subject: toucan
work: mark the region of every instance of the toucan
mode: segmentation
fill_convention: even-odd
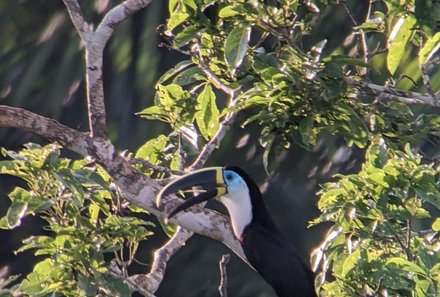
[[[196,187],[200,188],[197,195],[189,198],[175,208],[168,216],[169,218],[193,205],[218,197],[228,210],[234,235],[240,243],[247,259],[252,266],[273,288],[278,297],[317,297],[314,285],[314,274],[304,260],[292,245],[287,241],[274,222],[263,201],[261,192],[256,184],[246,172],[237,166],[227,166],[225,167],[215,167],[198,170],[183,176],[166,185],[159,193],[157,197],[158,205],[162,197],[182,191],[190,191]]]

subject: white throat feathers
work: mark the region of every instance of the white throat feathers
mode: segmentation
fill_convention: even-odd
[[[220,201],[225,205],[229,212],[234,233],[236,238],[240,240],[243,232],[246,226],[249,225],[252,220],[252,206],[248,188],[245,182],[241,180],[243,182],[230,188],[228,193],[220,197]]]

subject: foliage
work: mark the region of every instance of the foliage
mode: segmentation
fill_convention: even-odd
[[[324,185],[318,207],[322,213],[313,223],[332,222],[333,226],[321,246],[315,250],[312,259],[313,265],[322,269],[316,281],[321,285],[327,296],[364,296],[368,295],[405,296],[437,296],[440,292],[440,269],[439,238],[438,217],[440,206],[440,184],[437,178],[438,172],[432,165],[422,164],[420,156],[413,155],[408,145],[405,152],[389,150],[382,140],[377,144],[372,144],[366,152],[367,158],[361,171],[356,174],[336,176],[337,181]],[[325,282],[327,275],[332,275],[333,280]]]
[[[337,181],[324,185],[318,205],[323,214],[312,224],[329,222],[333,225],[324,243],[314,254],[313,262],[322,269],[316,285],[324,296],[364,296],[387,292],[389,296],[438,296],[440,281],[438,247],[439,219],[439,196],[438,169],[414,152],[426,137],[440,137],[440,118],[436,109],[413,107],[401,96],[382,96],[388,87],[427,93],[420,69],[426,66],[434,91],[440,86],[440,73],[432,67],[438,47],[440,35],[435,29],[436,10],[434,1],[385,1],[209,0],[170,0],[168,4],[169,18],[159,29],[165,47],[184,55],[185,59],[164,73],[157,81],[153,105],[138,112],[141,117],[166,123],[168,131],[148,140],[136,150],[135,157],[172,170],[182,169],[193,159],[199,157],[200,148],[210,142],[218,145],[217,133],[232,113],[245,114],[241,126],[258,125],[260,142],[264,149],[263,162],[267,170],[270,152],[275,145],[285,148],[295,145],[311,151],[324,135],[343,139],[347,145],[365,149],[366,162],[358,174],[336,176]],[[132,212],[142,211],[133,207],[130,212],[122,205],[109,177],[99,166],[88,160],[72,160],[60,157],[59,147],[29,144],[19,152],[3,150],[9,160],[0,162],[0,173],[17,176],[26,182],[26,187],[16,187],[9,195],[12,204],[0,222],[1,228],[14,229],[28,215],[39,215],[46,221],[47,234],[28,238],[19,251],[32,249],[42,258],[33,271],[12,288],[30,296],[49,296],[53,293],[74,296],[94,295],[99,291],[128,296],[128,287],[108,273],[107,254],[113,255],[122,267],[133,260],[138,243],[150,234],[149,223],[134,216]],[[13,89],[12,98],[22,97],[30,93],[29,81],[46,77],[39,72],[53,48],[50,43],[42,42],[40,54],[36,56],[34,70],[21,78],[18,90]],[[344,12],[350,20],[349,32],[342,39],[328,28],[335,24],[325,16],[336,10]],[[115,51],[115,66],[120,70],[127,68],[127,50],[114,50],[131,34],[118,34],[109,51]],[[153,178],[165,178],[167,173],[141,163],[135,166]],[[8,59],[7,77],[1,90],[11,89],[15,75],[12,71],[14,59]],[[145,72],[149,67],[146,56],[137,61],[135,55],[129,65]],[[78,82],[58,80],[58,89],[78,88]],[[353,7],[361,3],[369,3],[368,13],[352,14]],[[380,85],[384,91],[371,94],[362,87],[371,83]],[[75,52],[66,53],[68,64],[77,60],[77,40],[72,42]],[[58,16],[55,28],[64,28],[63,18]],[[111,102],[110,107],[116,110],[123,104]],[[0,286],[0,293],[9,294],[9,289]],[[112,79],[123,84],[132,80]],[[19,65],[27,64],[18,56]],[[112,97],[126,98],[124,93]],[[122,257],[128,249],[128,260]],[[226,96],[221,92],[233,89]]]
[[[112,187],[109,177],[98,166],[85,160],[73,161],[60,157],[60,147],[53,144],[44,147],[34,144],[27,144],[24,149],[18,152],[3,150],[3,154],[12,160],[0,161],[0,173],[16,176],[26,181],[26,188],[16,187],[9,195],[11,204],[6,214],[0,221],[0,228],[5,229],[17,228],[27,216],[38,215],[45,220],[45,235],[32,236],[26,239],[16,253],[34,249],[36,256],[41,256],[33,271],[12,288],[27,296],[52,296],[56,293],[66,296],[94,296],[98,291],[109,292],[114,296],[129,296],[128,287],[119,279],[108,274],[108,256],[115,258],[118,263],[128,265],[133,259],[139,242],[152,234],[148,227],[153,224],[136,217],[124,210],[119,197]],[[9,288],[0,292],[4,296],[8,296]]]
[[[407,124],[413,122],[416,116],[405,103],[367,98],[360,95],[356,87],[347,83],[346,78],[361,82],[366,71],[379,72],[387,71],[397,79],[401,74],[398,69],[408,51],[418,48],[423,56],[421,62],[427,63],[437,49],[438,34],[433,33],[435,15],[419,13],[427,3],[417,3],[415,14],[411,13],[415,3],[401,4],[395,1],[384,1],[389,14],[382,5],[373,3],[371,12],[365,22],[352,28],[355,35],[372,33],[369,43],[376,48],[362,56],[359,49],[354,57],[336,50],[322,54],[326,41],[320,41],[309,52],[303,49],[303,38],[312,32],[311,21],[320,9],[312,1],[305,7],[297,1],[170,1],[169,6],[170,17],[161,31],[168,47],[187,55],[191,59],[181,63],[164,74],[157,85],[156,104],[139,113],[143,118],[161,120],[169,123],[174,132],[185,124],[197,129],[206,141],[212,138],[220,121],[231,111],[246,110],[254,115],[247,117],[243,125],[257,122],[261,128],[260,142],[266,150],[265,156],[268,156],[273,144],[289,147],[293,143],[308,150],[312,149],[323,132],[341,135],[348,144],[364,148],[375,134],[391,137],[401,149],[409,138],[419,140],[427,135],[428,131]],[[222,104],[211,92],[205,104],[200,104],[207,88],[214,84],[196,65],[205,62],[225,86],[238,90],[237,95],[230,104]],[[387,70],[366,62],[380,58],[385,50],[389,50],[386,59]],[[319,1],[320,5],[328,4],[332,1]],[[220,112],[218,118],[218,107],[225,106]],[[423,23],[419,30],[414,28]]]
[[[175,133],[186,124],[208,141],[214,136],[217,129],[230,112],[245,111],[246,117],[242,125],[257,123],[260,128],[260,143],[265,149],[263,162],[267,170],[269,153],[274,145],[280,145],[287,148],[294,144],[311,151],[324,133],[341,136],[349,146],[366,147],[366,161],[361,172],[347,176],[337,176],[338,182],[324,185],[318,205],[323,214],[312,223],[333,222],[330,234],[315,255],[315,265],[321,264],[322,271],[316,284],[324,296],[361,296],[378,294],[424,296],[438,296],[439,287],[438,227],[429,233],[423,229],[439,222],[428,219],[437,216],[440,205],[437,168],[422,163],[421,157],[412,154],[409,143],[416,149],[427,136],[440,136],[440,116],[428,109],[422,110],[410,107],[407,101],[366,94],[360,86],[369,78],[377,78],[379,73],[385,73],[381,79],[391,85],[409,88],[403,66],[412,63],[428,66],[438,48],[438,35],[435,31],[435,13],[425,10],[433,5],[432,1],[371,1],[368,13],[362,22],[356,22],[351,14],[349,3],[343,4],[354,23],[352,37],[357,40],[351,48],[336,48],[325,50],[326,40],[320,40],[309,50],[303,49],[305,36],[312,34],[320,6],[330,5],[332,1],[308,1],[308,6],[296,1],[169,1],[170,18],[161,30],[166,46],[190,57],[164,74],[157,85],[156,105],[139,112],[146,119],[159,119],[169,124]],[[225,104],[211,91],[213,87],[235,89],[235,95]],[[223,86],[212,80],[211,75],[202,69],[206,64]],[[421,73],[417,72],[409,80],[414,82],[421,79]],[[433,71],[433,83],[439,85],[439,74]],[[172,95],[162,89],[177,89],[179,96]],[[173,113],[177,110],[186,110],[179,117]]]

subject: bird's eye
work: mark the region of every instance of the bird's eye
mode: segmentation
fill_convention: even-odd
[[[233,175],[229,173],[228,172],[225,176],[225,177],[227,181],[231,181],[233,179]]]

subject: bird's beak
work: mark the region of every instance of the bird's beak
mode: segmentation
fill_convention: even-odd
[[[158,194],[156,200],[156,204],[160,205],[161,198],[180,191],[185,191],[198,193],[199,194],[188,199],[173,210],[168,216],[169,218],[182,211],[194,205],[222,195],[228,192],[224,182],[223,175],[223,171],[222,167],[213,167],[195,171],[179,178],[166,185]],[[203,190],[201,192],[192,190],[193,187],[199,187]]]

